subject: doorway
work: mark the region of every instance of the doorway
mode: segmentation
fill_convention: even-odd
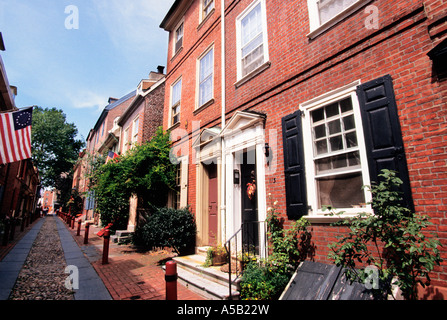
[[[241,219],[242,223],[242,243],[245,251],[257,254],[259,253],[259,236],[258,213],[258,196],[256,176],[256,151],[254,147],[249,149],[245,149],[242,155],[241,170],[241,211],[242,215]]]
[[[208,212],[208,245],[212,246],[216,246],[218,242],[218,178],[217,165],[213,163],[205,166],[208,176]]]

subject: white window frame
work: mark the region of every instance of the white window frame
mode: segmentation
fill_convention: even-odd
[[[133,144],[137,142],[138,141],[139,125],[139,116],[138,116],[133,120],[132,129],[132,142]]]
[[[128,143],[129,135],[129,126],[124,130],[123,143],[123,150],[126,151],[129,149]]]
[[[309,16],[309,21],[310,33],[306,36],[311,39],[316,37],[322,33],[335,25],[347,17],[355,12],[366,4],[373,0],[357,0],[357,1],[334,16],[329,20],[323,24],[320,23],[320,19],[318,5],[318,0],[307,0]]]
[[[247,78],[251,78],[259,73],[265,69],[267,64],[269,64],[268,36],[267,29],[267,24],[266,5],[265,0],[254,0],[236,19],[236,26],[237,60],[237,78],[238,82]],[[243,76],[242,73],[242,34],[241,36],[242,28],[242,21],[259,3],[261,6],[262,25],[263,43],[263,50],[264,60],[262,64],[254,70]]]
[[[360,81],[358,80],[352,83],[322,95],[299,105],[304,114],[302,119],[304,148],[306,168],[306,184],[308,196],[308,204],[312,209],[306,217],[322,222],[333,219],[338,217],[328,217],[328,210],[323,210],[318,208],[318,195],[316,177],[316,169],[314,159],[314,152],[312,131],[311,122],[311,112],[332,103],[337,102],[347,97],[351,97],[357,136],[358,148],[360,157],[363,185],[370,185],[368,165],[364,135],[359,103],[355,88],[360,85]],[[344,216],[352,216],[362,212],[374,213],[370,205],[368,204],[364,207],[354,208],[335,208],[337,212],[344,212]],[[364,188],[365,204],[370,202],[372,198],[370,192]]]
[[[182,93],[182,77],[180,77],[171,85],[170,90],[170,99],[169,118],[169,127],[173,126],[178,123],[180,122],[181,107]],[[173,95],[174,87],[180,83],[180,98],[177,103],[174,104],[172,98],[173,100]],[[174,123],[173,122],[174,119],[173,108],[178,105],[180,108],[180,109],[178,113],[179,117],[178,121]]]
[[[214,44],[211,45],[211,46],[207,48],[205,52],[197,59],[197,68],[196,74],[197,72],[196,80],[197,78],[196,102],[197,100],[196,106],[196,110],[212,101],[214,97],[214,70],[215,72],[214,63],[215,54],[214,49]],[[212,70],[211,74],[206,77],[207,81],[211,76],[211,93],[210,98],[205,101],[200,101],[201,91],[201,84],[206,81],[201,81],[200,77],[201,71],[201,63],[204,57],[206,57],[212,50]]]
[[[177,25],[174,29],[173,34],[173,39],[172,50],[173,54],[172,55],[173,57],[183,48],[185,36],[185,28],[184,19],[182,19]],[[177,38],[177,31],[181,26],[182,28],[182,44],[178,49],[177,46],[176,47],[178,41]]]
[[[215,8],[215,1],[213,0],[209,0],[211,1],[207,4],[209,5],[205,5],[205,1],[207,0],[201,0],[200,3],[200,22],[204,21],[213,11]],[[207,13],[205,13],[206,8],[210,8],[209,12]]]

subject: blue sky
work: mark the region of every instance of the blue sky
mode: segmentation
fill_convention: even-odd
[[[0,52],[4,63],[10,84],[18,87],[18,95],[15,102],[18,108],[34,105],[45,107],[62,109],[67,116],[67,121],[76,125],[79,131],[79,138],[85,140],[89,131],[95,124],[109,97],[119,98],[135,89],[141,79],[147,78],[150,71],[155,71],[158,65],[166,66],[167,58],[168,33],[158,27],[175,0],[69,0],[0,0],[0,28],[7,51]],[[72,11],[65,13],[66,6],[76,6],[79,14],[79,29],[66,29],[66,20],[71,23]]]

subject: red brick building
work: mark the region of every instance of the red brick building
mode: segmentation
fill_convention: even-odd
[[[447,5],[441,1],[337,0],[328,1],[304,0],[289,1],[243,0],[237,1],[177,0],[160,26],[170,33],[167,69],[164,128],[171,131],[181,163],[181,203],[190,205],[198,223],[198,246],[226,242],[245,223],[261,221],[260,226],[246,231],[256,235],[247,241],[262,249],[265,245],[263,223],[269,205],[268,194],[277,202],[287,224],[303,215],[312,223],[312,239],[316,249],[313,260],[327,263],[328,246],[341,231],[329,224],[334,220],[323,213],[323,206],[330,205],[351,214],[372,210],[368,204],[372,195],[360,188],[376,180],[382,168],[398,170],[404,184],[404,203],[417,213],[428,214],[443,246],[440,251],[445,262],[431,274],[432,284],[445,299],[447,286],[446,251],[447,178],[446,82],[446,55]],[[252,195],[246,188],[256,184],[256,192]]]

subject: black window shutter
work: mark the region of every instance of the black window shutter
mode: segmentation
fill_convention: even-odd
[[[391,75],[385,76],[358,86],[357,91],[361,111],[370,176],[370,181],[379,182],[379,175],[382,169],[386,169],[397,171],[403,183],[400,191],[403,193],[403,205],[414,212],[414,207],[411,193],[411,189],[406,159],[404,151],[404,147],[395,99]]]
[[[296,111],[296,112],[283,118],[282,119],[283,143],[285,175],[286,202],[287,206],[287,214],[289,219],[298,219],[304,215],[306,215],[308,210],[307,205],[307,198],[304,163],[304,153],[301,118],[301,111]]]

